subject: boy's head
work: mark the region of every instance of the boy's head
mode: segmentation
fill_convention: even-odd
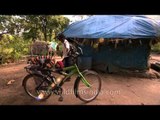
[[[64,42],[65,38],[66,37],[62,34],[58,34],[57,37],[57,39],[61,41],[62,42]]]

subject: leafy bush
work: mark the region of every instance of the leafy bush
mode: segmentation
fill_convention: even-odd
[[[28,47],[30,43],[30,41],[28,40],[23,40],[23,38],[15,36],[7,35],[3,35],[2,39],[0,41],[0,64],[12,62],[14,62],[18,60],[24,55],[30,54],[29,53],[29,47]]]
[[[151,49],[152,51],[153,52],[159,52],[160,54],[160,43],[155,44],[154,47],[153,45]]]

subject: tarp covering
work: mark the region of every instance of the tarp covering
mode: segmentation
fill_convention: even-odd
[[[66,37],[75,38],[133,38],[131,39],[138,38],[150,38],[159,37],[160,35],[160,24],[159,24],[155,21],[153,19],[142,16],[124,15],[96,15],[92,16],[87,19],[80,21],[74,23],[68,26],[63,32],[63,33]]]

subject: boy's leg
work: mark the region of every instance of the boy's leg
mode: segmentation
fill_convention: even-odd
[[[69,67],[70,65],[69,61],[69,57],[65,57],[67,58],[64,58],[63,62],[64,60],[64,67]],[[65,81],[70,81],[71,78],[70,77]],[[66,71],[66,73],[69,73],[71,71]]]

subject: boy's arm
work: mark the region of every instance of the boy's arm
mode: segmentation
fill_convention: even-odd
[[[69,46],[70,48],[69,42],[65,41],[67,42],[64,42],[64,46],[65,46],[67,52],[69,52]]]

